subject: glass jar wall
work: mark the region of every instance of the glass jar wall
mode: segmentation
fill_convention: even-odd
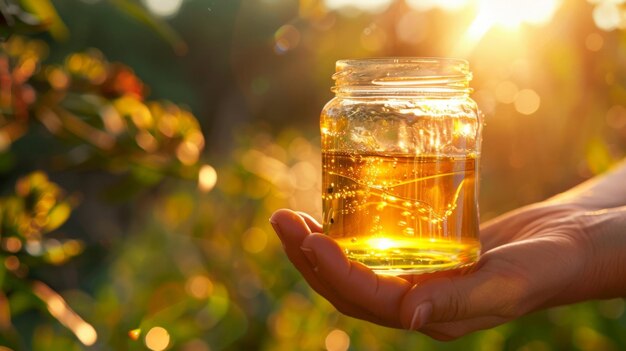
[[[337,62],[334,91],[336,95],[324,108],[321,115],[323,182],[323,227],[326,234],[337,240],[349,258],[366,264],[378,273],[395,275],[421,273],[456,268],[476,261],[480,251],[478,236],[478,170],[482,127],[480,114],[475,103],[469,96],[471,74],[465,60],[434,58],[388,58],[360,60],[343,60]]]

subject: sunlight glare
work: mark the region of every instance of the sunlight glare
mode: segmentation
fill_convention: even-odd
[[[386,238],[372,238],[368,240],[368,245],[373,248],[375,248],[381,250],[385,250],[390,248],[396,245],[392,239]]]
[[[499,25],[504,27],[515,28],[524,23],[538,25],[542,25],[549,22],[560,5],[560,0],[511,0],[507,1],[497,0],[480,0],[479,5],[479,10],[477,18],[482,18],[482,20],[490,22],[494,25]]]
[[[461,43],[460,54],[464,55],[471,51],[487,32],[494,27],[500,27],[512,30],[518,29],[521,24],[525,23],[535,25],[542,25],[546,24],[550,21],[561,4],[561,0],[478,0],[478,8],[476,17],[473,22],[469,26]]]

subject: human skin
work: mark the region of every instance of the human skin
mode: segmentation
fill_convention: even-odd
[[[552,198],[512,211],[481,225],[480,238],[483,253],[476,264],[462,269],[418,275],[392,276],[377,275],[365,265],[348,259],[334,240],[322,234],[322,227],[309,215],[285,209],[276,211],[269,220],[282,242],[287,256],[313,289],[346,315],[389,327],[417,330],[439,340],[451,340],[477,330],[490,328],[540,309],[588,300],[626,296],[626,161],[610,172],[595,178]]]

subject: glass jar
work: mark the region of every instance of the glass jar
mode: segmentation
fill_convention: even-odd
[[[394,275],[423,273],[457,268],[475,262],[479,257],[478,170],[482,130],[481,115],[475,102],[469,97],[471,74],[467,60],[446,58],[379,58],[358,60],[342,60],[337,62],[333,92],[337,95],[324,107],[321,116],[321,127],[323,178],[323,227],[325,233],[336,240],[350,259],[363,263],[378,273]]]

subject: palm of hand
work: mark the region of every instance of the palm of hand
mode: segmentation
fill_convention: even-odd
[[[335,242],[322,234],[320,225],[307,215],[279,209],[272,217],[271,221],[281,240],[289,258],[313,289],[330,301],[340,312],[353,317],[396,328],[416,329],[437,339],[445,340],[459,337],[473,331],[498,325],[539,308],[575,300],[575,291],[568,288],[580,278],[585,261],[585,238],[576,219],[578,209],[570,206],[547,203],[541,203],[515,211],[485,224],[481,229],[481,241],[484,253],[477,264],[460,270],[398,277],[377,275],[364,265],[349,261]]]

